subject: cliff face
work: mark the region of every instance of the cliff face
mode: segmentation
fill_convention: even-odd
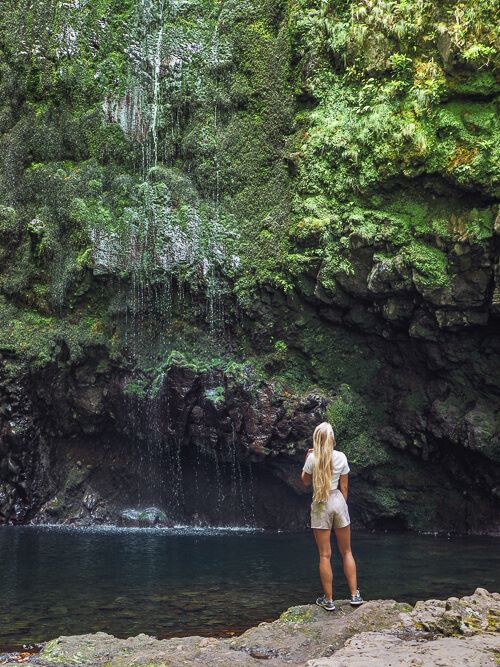
[[[490,2],[291,2],[129,1],[103,0],[90,3],[20,2],[0,19],[0,434],[0,515],[3,521],[123,520],[124,509],[154,505],[165,520],[246,522],[278,527],[303,525],[309,502],[296,481],[313,426],[326,416],[335,424],[339,447],[349,456],[353,473],[352,510],[356,520],[374,527],[461,530],[494,530],[500,496],[499,357],[498,89],[494,46],[498,28]]]

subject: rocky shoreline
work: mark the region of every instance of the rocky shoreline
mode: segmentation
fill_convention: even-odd
[[[253,665],[263,659],[271,667],[286,665],[309,667],[385,667],[389,666],[412,667],[456,667],[461,664],[470,667],[485,667],[498,664],[500,656],[500,595],[478,588],[472,595],[461,598],[451,597],[445,601],[431,600],[410,605],[392,600],[373,600],[354,610],[347,601],[338,601],[336,612],[330,613],[311,605],[291,607],[274,622],[259,624],[235,638],[186,637],[161,640],[143,634],[126,639],[119,639],[102,632],[87,635],[60,637],[46,643],[39,654],[21,657],[11,656],[0,663],[10,667],[23,663],[47,667],[78,665],[85,667],[126,667],[134,665],[153,667],[175,667],[184,665],[229,666],[233,667]]]

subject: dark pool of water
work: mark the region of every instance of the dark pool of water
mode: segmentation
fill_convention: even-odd
[[[288,606],[311,602],[319,592],[315,550],[310,533],[286,534],[255,532],[131,529],[72,529],[41,527],[0,527],[0,649],[18,648],[25,644],[49,639],[59,635],[105,631],[124,638],[142,632],[161,637],[183,634],[220,634],[231,629],[239,631],[264,620],[274,619]],[[410,534],[355,534],[352,547],[358,562],[360,587],[366,598],[393,598],[406,601],[469,594],[478,586],[500,591],[500,539],[486,537],[448,538]],[[338,556],[334,554],[335,596],[339,598],[348,596]]]

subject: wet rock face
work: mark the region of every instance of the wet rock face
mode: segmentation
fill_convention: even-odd
[[[273,383],[216,369],[201,371],[177,362],[151,375],[136,370],[125,359],[111,360],[106,347],[89,347],[79,360],[72,360],[63,346],[54,353],[54,361],[35,370],[4,355],[2,362],[1,462],[0,515],[3,522],[37,522],[116,523],[122,525],[170,525],[174,522],[222,525],[252,525],[288,529],[307,526],[310,495],[300,482],[300,472],[314,427],[325,418],[327,409],[339,423],[339,448],[347,454],[352,469],[349,505],[354,522],[371,528],[443,530],[495,530],[498,514],[496,427],[488,396],[478,391],[478,385],[492,374],[474,355],[474,347],[487,339],[454,340],[446,350],[432,342],[425,345],[365,336],[366,354],[378,360],[367,394],[303,393],[284,392]],[[381,423],[375,423],[365,404],[378,400],[387,407]],[[275,333],[304,346],[303,327]],[[349,340],[348,355],[355,354],[355,332]],[[462,387],[470,387],[468,395],[459,400]],[[333,340],[340,327],[330,324]],[[362,381],[369,364],[361,365]],[[442,366],[429,361],[441,358]]]
[[[166,371],[154,397],[127,393],[134,376],[128,370],[104,362],[104,351],[96,348],[79,366],[48,366],[36,376],[14,376],[5,387],[6,415],[2,417],[2,480],[0,506],[2,521],[68,522],[85,523],[113,522],[123,525],[171,525],[173,521],[207,524],[243,524],[291,528],[305,525],[307,498],[298,477],[312,429],[324,417],[325,399],[319,395],[296,397],[286,402],[274,394],[272,387],[246,388],[223,373],[200,373],[176,365]],[[29,397],[31,402],[16,403],[15,396]]]
[[[325,290],[321,283],[321,271],[313,294],[323,302],[322,313],[333,321],[339,321],[339,313],[334,314],[335,309],[340,309],[342,319],[358,326],[364,323],[372,330],[375,323],[367,314],[370,310],[379,320],[377,327],[381,333],[385,325],[390,324],[416,338],[432,340],[437,340],[441,332],[452,331],[457,332],[475,326],[484,326],[496,312],[496,303],[493,298],[498,252],[494,238],[487,243],[475,243],[471,242],[453,243],[444,249],[448,263],[447,283],[443,285],[433,283],[408,266],[399,255],[389,258],[383,257],[388,249],[387,244],[357,239],[354,231],[350,237],[351,242],[349,258],[353,269],[349,274],[340,273],[336,278],[337,286]]]
[[[397,10],[360,3],[334,3],[323,16],[312,3],[240,2],[119,2],[105,10],[70,2],[54,14],[37,0],[27,22],[22,3],[0,16],[2,76],[0,80],[0,499],[0,521],[141,521],[141,512],[153,507],[170,520],[253,523],[283,527],[305,524],[308,500],[297,478],[312,429],[328,410],[352,467],[351,513],[356,521],[375,529],[499,530],[500,225],[495,154],[497,139],[493,43],[497,21],[488,3],[477,3],[463,35],[438,2],[406,4]],[[128,340],[155,342],[160,355],[205,345],[206,358],[226,354],[241,366],[249,357],[264,377],[252,384],[212,364],[175,363],[155,374],[128,355]],[[215,353],[216,341],[217,315],[227,338]],[[409,27],[404,36],[386,31],[390,22]]]
[[[314,606],[291,607],[272,623],[262,623],[236,638],[228,639],[193,637],[176,638],[161,641],[143,634],[126,639],[117,639],[105,633],[58,638],[47,643],[40,654],[30,657],[30,663],[46,667],[58,664],[96,665],[105,656],[109,667],[124,667],[131,664],[168,665],[201,663],[213,665],[254,665],[256,659],[266,659],[266,664],[276,667],[289,664],[305,667],[343,667],[347,665],[384,667],[389,663],[410,667],[421,664],[430,667],[455,664],[466,664],[476,667],[486,667],[492,664],[500,648],[499,624],[500,595],[478,588],[473,595],[460,599],[420,602],[414,608],[391,600],[370,601],[354,611],[346,601],[339,601],[333,614]],[[428,628],[422,619],[434,619]],[[450,608],[454,621],[450,626]]]

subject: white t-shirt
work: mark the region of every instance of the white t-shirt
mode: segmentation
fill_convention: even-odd
[[[340,475],[348,474],[350,470],[347,460],[346,455],[343,453],[334,449],[333,452],[333,465],[334,471],[331,484],[331,489],[337,489]],[[312,475],[315,460],[314,453],[311,452],[308,456],[303,467],[303,471],[311,475]]]

